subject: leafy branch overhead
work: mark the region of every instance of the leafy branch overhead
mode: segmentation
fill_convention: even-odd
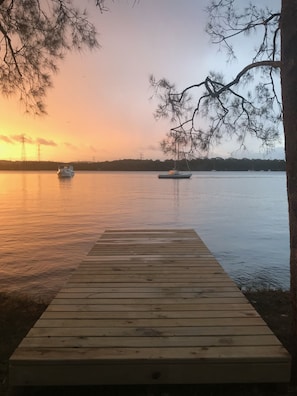
[[[26,0],[17,1],[13,0],[0,0],[0,87],[2,95],[6,96],[17,95],[23,104],[27,112],[39,114],[45,113],[44,101],[47,91],[52,85],[52,76],[58,69],[58,63],[69,50],[80,50],[86,47],[90,49],[98,47],[97,34],[94,25],[89,22],[86,10],[80,10],[72,5],[72,1],[54,0],[50,1]],[[101,12],[105,11],[104,0],[96,0],[95,3]]]
[[[236,76],[225,82],[223,73],[212,72],[204,80],[189,86],[180,91],[166,79],[157,80],[154,76],[150,76],[150,82],[159,101],[155,114],[156,119],[163,117],[169,118],[174,125],[161,145],[164,151],[174,151],[175,140],[183,137],[184,144],[190,152],[200,151],[207,151],[211,145],[219,143],[223,137],[236,138],[240,146],[245,147],[245,142],[247,135],[255,136],[263,141],[263,145],[271,146],[279,136],[279,124],[282,119],[282,108],[279,85],[280,75],[280,13],[272,12],[267,8],[263,9],[250,5],[240,8],[236,8],[236,0],[212,0],[207,10],[209,19],[206,30],[212,41],[225,49],[230,60],[235,59],[234,43],[239,35],[246,34],[253,41],[257,41],[257,46],[251,57],[250,63],[241,69]]]

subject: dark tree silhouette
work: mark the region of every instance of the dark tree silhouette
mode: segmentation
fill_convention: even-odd
[[[71,49],[80,50],[86,47],[92,49],[99,46],[95,27],[88,21],[86,9],[81,11],[68,1],[62,0],[43,1],[35,0],[0,0],[0,86],[1,94],[5,96],[17,95],[27,112],[39,114],[45,113],[45,106],[44,101],[48,88],[52,86],[52,76],[58,69],[58,63]],[[93,0],[101,12],[105,11],[105,0]]]
[[[211,145],[219,143],[223,137],[235,137],[242,147],[248,134],[262,140],[263,144],[270,146],[279,138],[283,129],[285,145],[290,237],[290,288],[293,318],[291,332],[293,348],[292,380],[297,379],[297,105],[297,23],[297,0],[281,0],[280,9],[276,11],[236,0],[212,0],[207,10],[209,19],[206,29],[214,43],[224,47],[229,58],[235,58],[233,42],[243,35],[248,40],[247,44],[258,40],[254,54],[250,61],[234,78],[226,82],[223,74],[212,72],[205,79],[178,91],[174,85],[166,79],[157,80],[152,76],[150,81],[160,102],[154,116],[169,118],[174,124],[161,146],[168,151],[173,150],[176,136],[182,136],[185,144],[191,152],[206,151]]]

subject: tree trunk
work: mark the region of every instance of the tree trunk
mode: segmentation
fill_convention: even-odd
[[[281,58],[282,62],[281,71],[281,78],[282,92],[285,145],[287,180],[287,186],[289,213],[290,245],[290,290],[292,309],[292,318],[291,333],[293,349],[292,356],[292,380],[295,384],[297,380],[297,22],[297,0],[282,0],[281,21]]]

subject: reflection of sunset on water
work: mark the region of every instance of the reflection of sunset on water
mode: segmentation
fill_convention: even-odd
[[[239,284],[250,285],[257,280],[272,287],[287,287],[289,276],[287,263],[289,254],[288,240],[286,186],[285,172],[193,172],[192,179],[174,180],[160,180],[157,172],[76,172],[74,177],[66,180],[59,179],[55,171],[24,172],[0,171],[0,194],[1,198],[0,213],[2,224],[0,228],[0,286],[2,291],[14,291],[51,296],[56,293],[72,271],[76,267],[105,229],[174,228],[194,228],[228,272]]]

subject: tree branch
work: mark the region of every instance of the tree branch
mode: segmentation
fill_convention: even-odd
[[[240,79],[250,70],[255,68],[264,67],[277,68],[281,68],[281,61],[260,61],[258,62],[252,63],[248,65],[240,71],[237,75],[234,80],[223,86],[219,91],[215,92],[215,96],[219,96],[219,95],[233,86],[239,83]]]
[[[21,78],[22,76],[22,74],[19,68],[18,63],[16,59],[14,51],[12,46],[10,37],[8,36],[7,32],[0,23],[0,31],[3,35],[7,44],[11,55],[14,62],[14,64],[18,73]],[[4,62],[7,54],[8,53],[6,53],[4,57]]]

